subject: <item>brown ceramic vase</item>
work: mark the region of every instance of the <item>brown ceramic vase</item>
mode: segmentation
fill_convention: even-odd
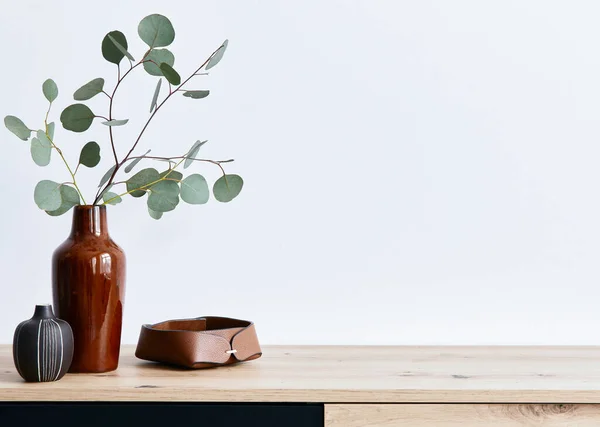
[[[113,242],[108,233],[105,206],[76,206],[73,210],[73,218],[71,234],[54,252],[52,260],[53,300],[57,317],[68,322],[73,331],[74,343],[73,360],[69,372],[86,373],[98,373],[111,371],[117,369],[119,357],[125,289],[125,254],[118,245]]]

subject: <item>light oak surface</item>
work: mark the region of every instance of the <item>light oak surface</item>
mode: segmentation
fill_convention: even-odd
[[[325,427],[492,427],[515,427],[532,426],[555,427],[600,427],[600,405],[586,404],[515,404],[511,405],[495,404],[491,405],[479,404],[390,404],[385,405],[369,404],[347,404],[343,405],[325,405]]]
[[[105,374],[69,374],[57,383],[25,384],[15,371],[10,346],[0,346],[0,401],[96,400],[107,401],[226,401],[249,402],[400,403],[600,403],[600,347],[276,347],[265,347],[263,357],[255,361],[207,370],[181,370],[139,360],[133,356],[134,346],[123,348],[119,370]]]

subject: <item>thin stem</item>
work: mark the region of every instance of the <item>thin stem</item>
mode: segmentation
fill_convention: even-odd
[[[229,163],[234,161],[234,159],[222,160],[218,161],[207,159],[192,158],[185,156],[162,157],[156,156],[136,156],[134,157],[130,157],[130,161],[132,159],[143,158],[159,160],[166,160],[170,162],[175,159],[184,159],[182,160],[188,159],[193,161],[197,161],[211,163],[217,165],[221,170],[224,176],[226,174],[221,164],[224,163]]]
[[[70,167],[61,150],[53,141],[48,133],[48,129],[47,118],[45,121],[45,132],[48,139],[51,143],[52,148],[56,149],[56,150],[63,161],[69,172],[72,178],[73,182],[72,182],[82,201],[85,206],[86,202],[82,192],[81,191],[76,182],[75,174]]]
[[[184,156],[160,157],[162,156],[150,156],[145,155],[141,156],[133,156],[128,159],[130,160],[134,159],[143,158],[161,160],[187,159],[197,161],[207,162],[214,163],[227,163],[234,162],[234,159],[221,160],[217,160],[219,161],[207,159],[195,158]]]
[[[49,114],[52,106],[52,102],[50,102],[49,105],[44,121],[46,129],[46,134],[47,132],[47,123]]]
[[[104,116],[100,115],[96,115],[93,117],[100,118],[101,118],[105,120],[105,121],[109,121],[110,119]]]
[[[102,93],[106,95],[109,99],[112,99],[111,95],[109,95],[106,91],[102,90]]]
[[[148,127],[155,115],[171,96],[179,90],[201,70],[210,60],[220,48],[220,47],[214,51],[205,62],[174,90],[169,93],[165,98],[154,110],[143,127],[133,145],[121,162],[117,163],[112,175],[109,179],[104,188],[108,188],[111,184],[117,172],[129,158],[139,143],[145,131]],[[123,77],[123,78],[136,67],[143,62],[140,62],[132,67]],[[99,195],[103,192],[101,191],[96,197],[94,204],[96,204],[99,200]],[[119,80],[119,84],[120,82],[122,79]]]
[[[110,102],[109,103],[109,119],[107,120],[112,120],[113,101],[117,90],[121,83],[130,72],[135,68],[143,62],[141,62],[133,66],[121,77],[120,74],[120,69],[118,66],[118,80],[112,93],[112,95],[109,95]],[[108,182],[109,186],[119,168],[120,167],[115,145],[112,126],[109,126],[109,137],[112,151],[115,163],[115,169]],[[103,189],[99,188],[95,196],[94,205],[99,201],[100,196],[105,190],[108,186],[107,184]]]
[[[76,168],[74,172],[74,175],[77,174],[78,170],[80,166],[80,163],[78,163]]]
[[[135,191],[147,191],[146,189],[159,182],[168,180],[171,181],[175,181],[179,182],[179,180],[167,177],[186,159],[181,159],[174,167],[174,168],[169,170],[167,174],[159,179],[152,182],[144,185],[140,187],[133,189],[118,195],[107,200],[101,205],[105,205],[115,200],[131,193]]]

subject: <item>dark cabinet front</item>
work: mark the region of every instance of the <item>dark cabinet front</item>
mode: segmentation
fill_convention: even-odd
[[[0,427],[139,427],[178,427],[182,426],[199,427],[324,427],[324,406],[320,404],[263,404],[195,403],[191,404],[169,403],[0,403]]]

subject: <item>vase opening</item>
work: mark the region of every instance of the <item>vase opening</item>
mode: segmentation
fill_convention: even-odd
[[[73,219],[71,233],[71,237],[83,237],[87,236],[108,237],[108,231],[106,211],[106,206],[90,205],[78,205],[73,208]]]

